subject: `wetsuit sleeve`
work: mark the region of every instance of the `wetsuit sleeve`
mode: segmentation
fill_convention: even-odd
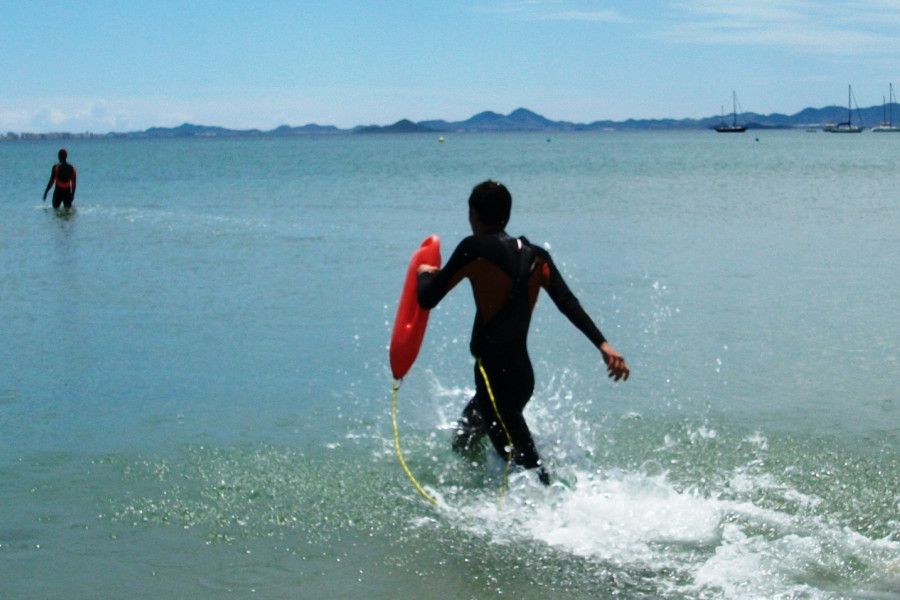
[[[76,189],[76,170],[74,166],[72,168],[71,189],[71,193],[73,200],[75,195]]]
[[[607,341],[592,319],[583,308],[577,298],[571,291],[549,255],[546,255],[544,287],[557,307],[570,321],[577,328],[599,349],[600,345]]]
[[[426,310],[433,309],[448,292],[464,277],[463,269],[478,257],[474,247],[473,239],[471,236],[461,241],[443,268],[435,274],[429,273],[423,273],[418,276],[417,297],[419,305]]]

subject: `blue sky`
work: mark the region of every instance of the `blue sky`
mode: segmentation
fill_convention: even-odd
[[[157,0],[150,2],[0,0],[3,17],[0,21],[0,131],[132,131],[187,122],[228,127],[271,129],[280,125],[388,125],[402,118],[462,120],[486,109],[506,114],[522,106],[555,120],[582,121],[635,118],[697,118],[718,115],[735,89],[744,111],[794,113],[808,106],[845,105],[848,83],[860,107],[880,105],[891,81],[900,86],[900,4],[897,0],[426,0],[201,2],[190,0]]]

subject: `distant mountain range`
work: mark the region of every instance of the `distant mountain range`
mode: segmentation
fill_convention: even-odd
[[[113,133],[102,136],[90,134],[22,134],[21,138],[48,137],[124,137],[145,138],[270,136],[421,133],[444,134],[452,133],[559,132],[627,130],[687,130],[710,129],[723,121],[723,117],[709,117],[701,119],[631,119],[624,121],[596,121],[586,124],[550,120],[527,109],[520,108],[506,115],[488,111],[477,114],[464,121],[450,122],[442,120],[429,120],[416,123],[406,119],[387,126],[359,126],[349,129],[311,124],[295,127],[284,125],[269,131],[255,129],[239,130],[185,123],[173,128],[154,127],[141,132]],[[830,106],[823,108],[807,108],[793,115],[775,113],[768,115],[746,112],[738,116],[738,121],[749,129],[770,129],[815,128],[847,120],[847,107]],[[885,109],[880,105],[856,110],[853,114],[854,124],[872,127],[882,122]],[[900,105],[895,103],[892,108],[900,123]],[[10,133],[7,138],[16,137]]]
[[[506,115],[488,111],[477,114],[464,121],[429,120],[417,122],[404,119],[387,126],[360,126],[350,129],[311,124],[298,127],[282,126],[271,131],[249,130],[231,130],[223,128],[184,124],[175,128],[153,128],[144,132],[127,134],[131,136],[158,137],[252,135],[264,136],[287,135],[360,134],[421,133],[536,132],[557,132],[623,130],[676,130],[709,129],[723,121],[721,116],[698,119],[631,119],[624,121],[603,120],[585,124],[551,120],[524,108],[520,108]],[[793,115],[778,114],[762,115],[750,112],[739,115],[738,120],[750,129],[778,129],[820,127],[830,123],[846,121],[847,107],[830,106],[823,108],[808,108]],[[883,106],[875,106],[853,112],[854,123],[860,121],[867,127],[875,126],[883,120]],[[900,117],[900,105],[894,103],[892,111]]]

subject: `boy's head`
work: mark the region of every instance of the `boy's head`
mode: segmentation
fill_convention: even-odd
[[[469,209],[476,212],[482,224],[486,227],[493,229],[504,229],[510,217],[512,200],[509,192],[504,185],[493,181],[487,180],[475,186],[469,198]]]

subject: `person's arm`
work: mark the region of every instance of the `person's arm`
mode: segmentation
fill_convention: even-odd
[[[583,308],[577,298],[568,287],[549,255],[546,255],[544,287],[557,307],[595,346],[600,351],[607,369],[608,377],[616,381],[629,379],[630,370],[625,361],[623,356],[610,345],[592,319]]]
[[[434,308],[440,301],[464,276],[463,269],[476,258],[471,237],[462,240],[443,268],[439,269],[434,265],[420,265],[417,270],[418,277],[417,298],[419,305],[426,310]]]
[[[76,170],[74,166],[72,168],[71,191],[72,199],[74,200],[75,195],[76,191]]]
[[[53,186],[55,182],[57,173],[58,166],[54,165],[51,171],[51,176],[44,193],[43,194],[43,200],[45,201],[49,191]]]

